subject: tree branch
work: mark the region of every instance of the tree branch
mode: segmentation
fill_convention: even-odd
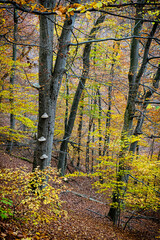
[[[32,164],[34,163],[31,161],[31,160],[24,157],[21,157],[13,154],[9,154],[12,156],[20,159],[28,162]]]
[[[69,43],[69,46],[75,46],[84,44],[89,43],[99,42],[110,41],[123,41],[135,38],[140,39],[152,39],[158,41],[160,44],[160,39],[152,37],[135,36],[128,36],[130,37],[118,38],[110,38],[98,39],[88,40],[83,42],[73,43]]]
[[[129,176],[138,182],[139,182],[146,186],[146,187],[150,187],[148,185],[143,182],[143,181],[138,179],[130,174],[127,175]],[[160,192],[153,188],[152,189],[160,195]]]
[[[42,12],[40,11],[28,9],[19,4],[14,1],[8,0],[0,0],[0,3],[4,4],[8,4],[12,5],[18,9],[18,10],[32,14],[39,15],[59,15],[55,12],[57,11],[48,11],[50,12],[44,11]],[[99,9],[91,8],[90,9],[87,9],[82,13],[86,13],[87,11],[92,12],[99,12],[107,14],[113,16],[115,16],[132,20],[138,19],[136,20],[142,20],[134,17],[131,17],[122,15],[107,11],[103,9]],[[103,6],[106,8],[116,8],[120,9],[120,8],[129,6],[133,6],[138,7],[136,6],[141,5],[143,4],[135,3],[129,3],[125,4],[110,4]],[[158,20],[143,19],[143,22],[155,22],[160,23],[160,21]],[[160,7],[160,4],[156,3],[158,4],[155,3],[156,9],[157,11]],[[74,13],[81,13],[81,11],[77,11],[75,8]],[[150,5],[152,4],[147,3],[144,5]]]
[[[82,197],[95,202],[106,205],[107,204],[96,199],[90,197],[84,194],[81,194],[74,191],[70,191],[68,190],[63,193],[71,193],[80,197]]]

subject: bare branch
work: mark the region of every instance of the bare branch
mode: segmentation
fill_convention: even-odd
[[[160,57],[160,56],[156,56],[148,58],[148,62],[149,61],[153,59],[159,59]]]
[[[159,93],[154,89],[153,88],[148,86],[144,84],[139,83],[141,84],[139,85],[146,87],[156,94],[159,95],[160,95],[160,93]]]
[[[82,42],[76,43],[72,43],[68,44],[71,46],[75,46],[84,44],[89,43],[97,42],[112,41],[123,41],[135,38],[140,39],[152,39],[158,41],[160,44],[160,39],[152,37],[146,37],[140,36],[142,37],[138,36],[128,36],[130,37],[118,38],[111,38],[97,39],[89,40]]]

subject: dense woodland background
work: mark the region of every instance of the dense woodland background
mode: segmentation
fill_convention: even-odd
[[[0,174],[1,185],[0,190],[0,223],[2,239],[154,239],[159,236],[160,176],[160,93],[159,85],[160,75],[160,27],[160,2],[155,0],[113,1],[64,1],[42,0],[38,2],[33,0],[26,1],[22,0],[10,1],[0,0],[0,21],[1,25],[0,34],[0,104],[1,108],[0,119],[0,149],[1,153]]]

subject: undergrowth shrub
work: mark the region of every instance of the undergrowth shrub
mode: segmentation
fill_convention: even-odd
[[[34,172],[30,172],[25,168],[18,168],[14,170],[12,169],[4,169],[0,170],[0,217],[4,219],[8,218],[17,221],[22,225],[29,226],[30,230],[43,227],[52,221],[55,221],[62,216],[66,216],[66,212],[62,208],[62,202],[59,197],[60,192],[64,190],[64,188],[55,170],[51,168],[41,171],[37,168]]]
[[[141,156],[137,156],[132,154],[127,154],[124,160],[124,164],[127,170],[119,171],[118,172],[119,160],[118,156],[113,158],[112,156],[101,156],[97,159],[100,163],[95,166],[95,172],[90,174],[78,172],[71,174],[65,175],[66,178],[73,177],[88,176],[94,179],[93,187],[95,188],[98,193],[103,193],[105,196],[108,203],[121,211],[125,210],[126,208],[132,210],[135,214],[139,212],[152,210],[156,211],[160,209],[160,163],[156,155],[153,155],[151,160],[146,155]],[[113,192],[116,193],[118,198],[119,198],[119,202],[112,203],[112,197]],[[128,176],[128,182],[122,181],[124,176]],[[120,173],[122,177],[121,182],[119,179]]]
[[[119,158],[112,158],[108,156],[106,157],[102,157],[99,159],[100,163],[95,168],[96,172],[90,175],[93,177],[100,177],[103,179],[103,183],[98,180],[92,185],[97,188],[97,192],[105,194],[108,201],[113,205],[112,200],[112,192],[116,192],[119,198],[121,205],[116,207],[122,210],[127,207],[135,211],[146,210],[150,210],[157,211],[160,206],[160,190],[159,186],[160,182],[160,173],[159,162],[156,155],[151,157],[153,158],[148,160],[148,157],[144,155],[142,156],[136,156],[127,154],[129,155],[123,160],[125,167],[129,170],[117,171],[119,164]],[[123,176],[128,176],[128,182],[123,181]],[[122,177],[121,181],[118,180],[120,173]]]

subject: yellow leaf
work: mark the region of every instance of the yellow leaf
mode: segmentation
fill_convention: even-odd
[[[31,9],[32,11],[36,8],[37,4],[33,4],[35,5],[31,6]]]
[[[85,9],[86,8],[82,5],[76,8],[78,9],[75,10],[80,11],[84,11]]]
[[[88,10],[86,13],[86,17],[89,21],[91,18],[91,14]]]
[[[153,108],[151,104],[148,104],[147,109],[152,109]]]
[[[90,5],[90,7],[94,7],[94,6],[96,3],[97,2],[92,2]]]
[[[102,2],[100,2],[96,3],[93,7],[95,8],[99,8],[98,9],[102,7]]]
[[[32,240],[32,238],[28,237],[30,238],[26,237],[28,238],[23,238],[20,240]]]

